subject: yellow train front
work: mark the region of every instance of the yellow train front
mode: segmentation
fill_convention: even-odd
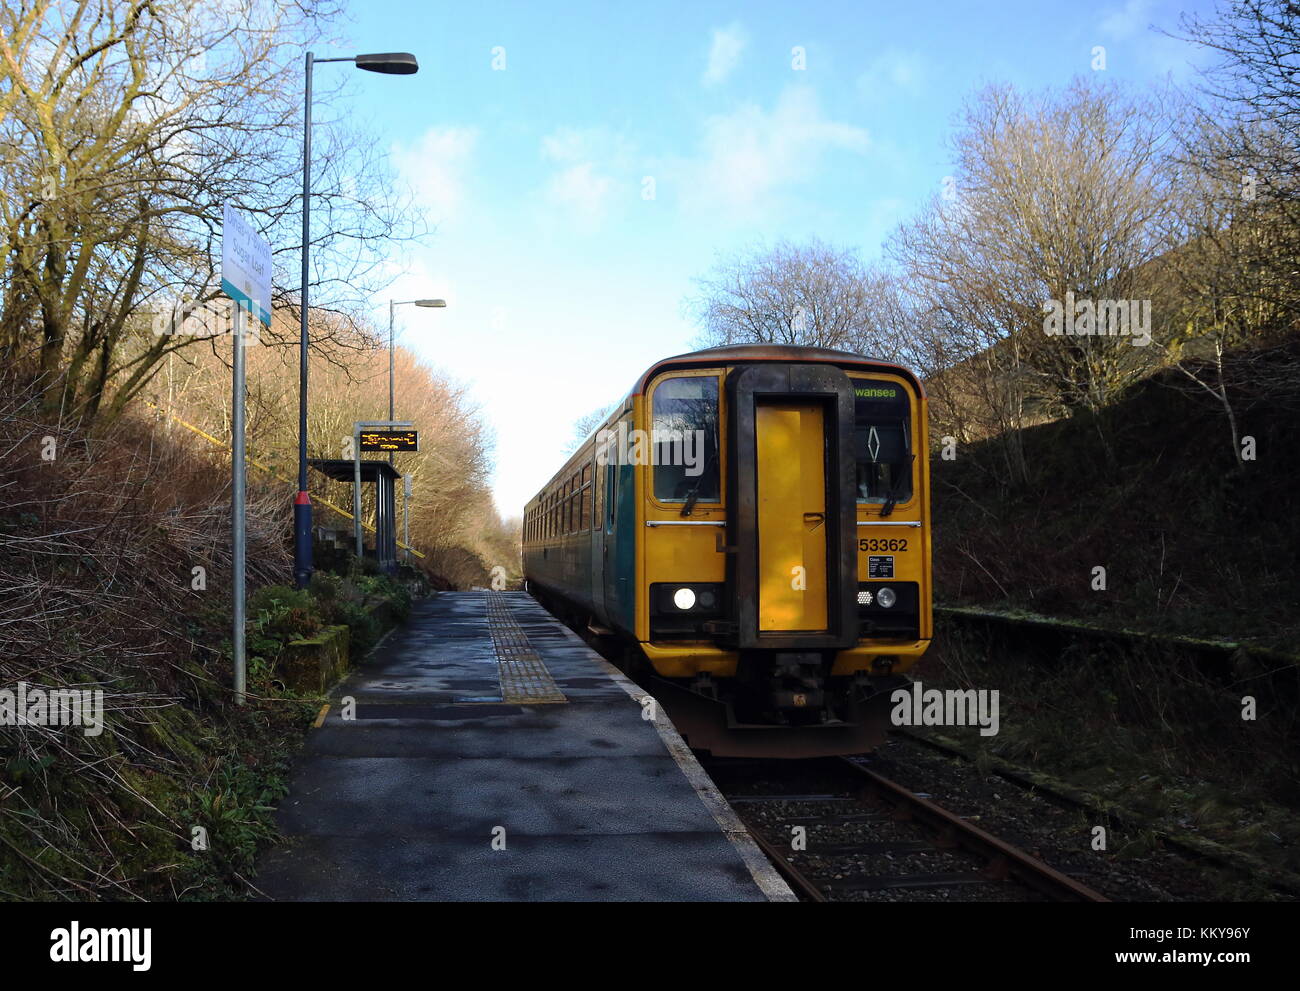
[[[621,647],[625,664],[653,668],[651,689],[693,747],[721,755],[807,756],[863,752],[879,742],[887,725],[890,693],[928,646],[932,630],[926,399],[918,378],[900,366],[830,349],[743,344],[665,358],[645,372],[622,403],[525,508],[524,569],[529,590],[554,612]]]

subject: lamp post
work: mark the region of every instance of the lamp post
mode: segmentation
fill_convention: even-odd
[[[408,75],[418,71],[418,63],[414,55],[407,53],[378,53],[317,60],[310,51],[305,56],[302,235],[300,321],[300,354],[298,491],[294,507],[294,577],[297,588],[307,587],[312,571],[312,554],[311,541],[312,511],[308,494],[307,421],[309,277],[312,109],[312,81],[314,64],[322,62],[353,62],[357,68],[384,74]]]
[[[389,352],[389,399],[388,418],[391,422],[394,418],[394,313],[396,305],[412,305],[428,308],[445,308],[446,302],[442,299],[421,299],[408,301],[390,301]],[[391,451],[388,456],[390,465],[394,464],[394,455]]]

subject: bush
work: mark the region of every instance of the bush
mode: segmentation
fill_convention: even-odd
[[[270,662],[276,660],[285,643],[318,635],[324,624],[320,610],[311,592],[278,585],[261,588],[249,596],[247,610],[247,642],[250,655],[258,655]]]

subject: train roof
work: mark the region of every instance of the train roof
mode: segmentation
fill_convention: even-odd
[[[719,346],[681,354],[663,359],[651,366],[637,380],[631,391],[632,396],[642,394],[651,378],[665,367],[683,367],[761,361],[785,361],[818,362],[866,366],[898,372],[914,383],[918,391],[923,393],[923,387],[918,377],[910,369],[896,363],[851,352],[819,347],[762,343],[750,343]]]

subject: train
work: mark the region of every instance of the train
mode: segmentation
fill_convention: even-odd
[[[584,633],[660,701],[691,748],[718,756],[803,757],[866,752],[887,732],[891,695],[932,642],[932,612],[927,399],[920,378],[902,365],[828,348],[748,343],[710,348],[665,358],[643,371],[623,399],[524,508],[522,543],[525,588],[546,608]]]

